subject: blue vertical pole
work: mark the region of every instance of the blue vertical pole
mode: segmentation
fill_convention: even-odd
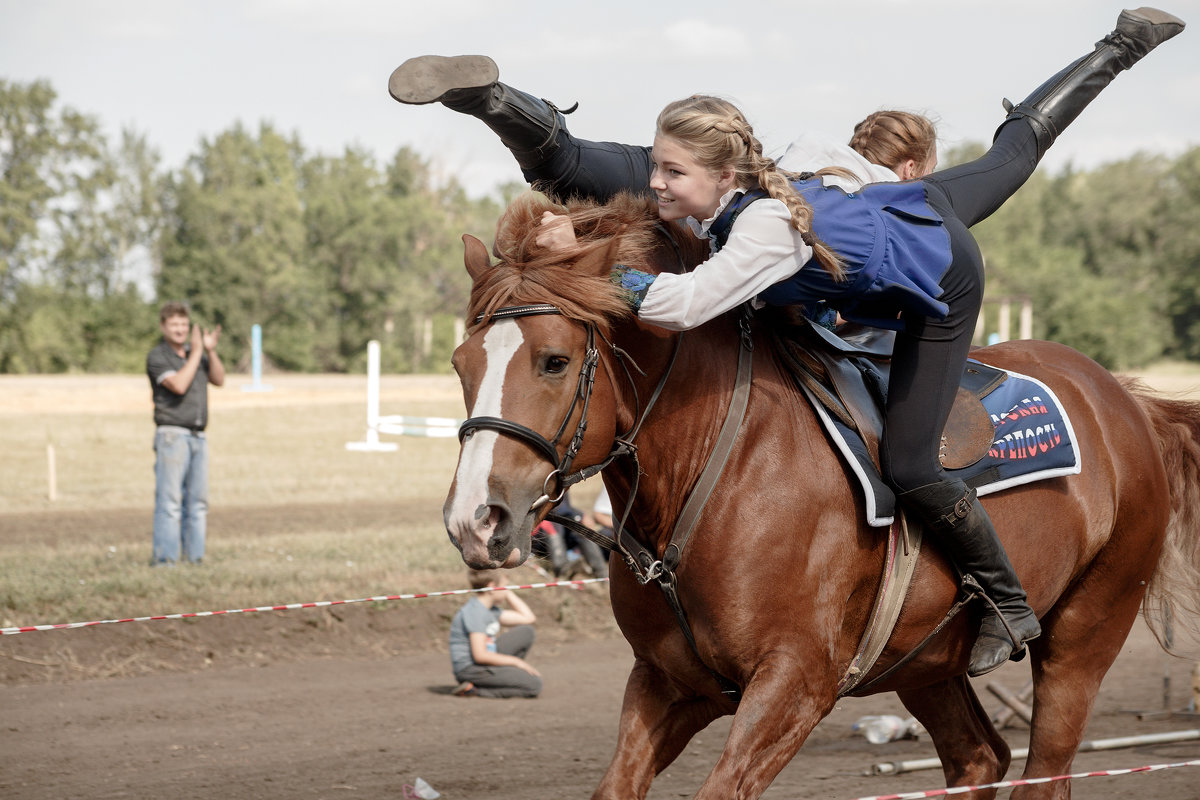
[[[243,391],[271,391],[272,387],[261,383],[262,363],[262,339],[261,328],[260,324],[253,324],[252,329],[252,384],[243,386]]]

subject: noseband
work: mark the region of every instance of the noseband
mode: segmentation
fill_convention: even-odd
[[[580,370],[575,393],[563,419],[553,437],[548,439],[529,427],[500,417],[486,416],[470,417],[459,428],[459,438],[462,443],[478,429],[489,430],[520,440],[541,454],[555,467],[547,476],[543,485],[543,494],[530,506],[532,511],[546,504],[554,505],[560,501],[570,486],[597,474],[615,458],[630,451],[629,447],[619,436],[609,457],[600,464],[575,473],[569,472],[582,445],[587,425],[590,402],[599,356],[596,346],[596,329],[593,323],[584,323],[587,337],[583,363]],[[549,304],[532,304],[500,308],[491,315],[491,321],[541,315],[562,315],[561,309]],[[582,406],[579,420],[562,456],[557,451],[575,409]],[[557,495],[551,497],[554,482],[558,484]],[[481,314],[475,319],[476,323],[482,322],[485,317]]]

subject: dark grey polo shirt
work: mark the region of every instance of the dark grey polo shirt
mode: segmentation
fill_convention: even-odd
[[[186,357],[180,357],[164,339],[150,351],[147,357],[147,373],[152,389],[154,408],[154,421],[158,426],[167,425],[182,427],[195,431],[203,431],[207,423],[207,390],[209,370],[209,361],[206,353],[202,354],[196,374],[187,392],[181,396],[162,386],[162,381],[182,369],[186,361]],[[190,345],[185,345],[185,352],[190,352]]]

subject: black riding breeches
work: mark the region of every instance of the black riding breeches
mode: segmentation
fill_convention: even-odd
[[[1003,125],[995,144],[979,159],[932,174],[923,180],[930,205],[943,217],[950,240],[952,262],[940,282],[949,311],[943,321],[909,314],[904,318],[905,328],[897,334],[893,357],[881,453],[884,475],[898,491],[907,491],[946,479],[939,461],[941,435],[950,412],[974,332],[984,292],[984,274],[982,254],[967,228],[990,215],[1030,177],[1037,162],[1037,143],[1032,127],[1023,121]]]
[[[524,177],[532,185],[539,186],[562,200],[574,197],[592,199],[604,203],[623,191],[650,195],[651,148],[607,142],[595,142],[578,139],[561,126],[557,134],[558,146],[547,160],[535,168],[523,170]]]

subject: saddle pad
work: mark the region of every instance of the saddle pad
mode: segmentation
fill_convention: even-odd
[[[1008,378],[982,400],[995,428],[993,443],[985,456],[976,463],[960,469],[946,470],[947,477],[961,479],[981,496],[1035,481],[1076,474],[1081,470],[1073,429],[1065,409],[1051,389],[1035,378],[1008,371]],[[805,387],[801,386],[847,467],[862,488],[868,525],[889,526],[895,520],[896,495],[879,474],[860,436],[826,411],[821,404]]]

